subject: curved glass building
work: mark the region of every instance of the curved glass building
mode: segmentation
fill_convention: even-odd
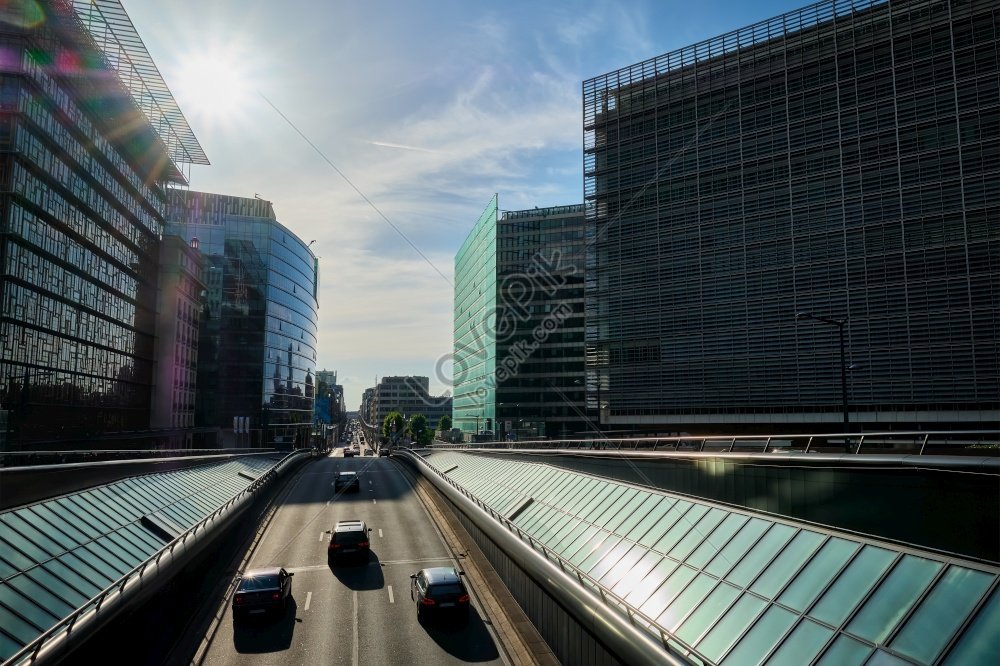
[[[285,446],[306,445],[312,421],[318,318],[318,261],[305,242],[277,221],[270,201],[177,189],[168,193],[167,230],[190,242],[195,238],[205,261],[204,280],[206,287],[205,308],[200,334],[195,425],[221,427],[224,446]]]

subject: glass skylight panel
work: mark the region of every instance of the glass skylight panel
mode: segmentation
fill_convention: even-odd
[[[623,580],[648,551],[640,545],[627,541],[623,541],[619,547],[629,546],[628,550],[623,553],[621,559],[611,567],[606,568],[604,572],[599,578],[602,585],[611,590],[620,596],[625,596],[622,593],[615,591],[619,582]],[[597,577],[597,568],[590,574]]]
[[[618,533],[635,539],[636,537],[630,533],[655,507],[663,502],[665,497],[644,492],[640,492],[637,498],[641,503],[634,507],[627,507],[622,521],[613,521],[608,524],[608,528]]]
[[[86,578],[84,574],[68,566],[60,560],[50,560],[43,565],[45,570],[49,571],[66,581],[72,581],[72,585],[84,595],[84,601],[94,596],[103,589],[103,586],[99,586],[94,582]],[[96,580],[101,580],[101,576],[94,575]]]
[[[638,541],[648,547],[652,548],[680,519],[694,504],[685,500],[677,500],[672,506],[666,507],[661,506],[657,509],[666,509],[666,515],[661,519],[656,521],[645,534],[644,533]]]
[[[699,573],[680,594],[675,597],[668,606],[657,618],[657,622],[670,632],[674,632],[685,617],[705,598],[718,582],[715,578],[703,573]]]
[[[619,568],[621,562],[626,553],[630,552],[634,546],[633,542],[615,537],[612,538],[618,539],[618,543],[611,549],[597,562],[590,568],[584,571],[594,579],[601,580],[607,572]],[[633,564],[635,560],[628,563],[629,568]],[[606,586],[609,590],[611,586]]]
[[[65,617],[74,611],[75,607],[52,591],[42,586],[26,575],[18,575],[3,582],[22,594],[25,598],[30,599],[43,606],[59,619]]]
[[[827,584],[840,570],[858,548],[858,543],[836,537],[832,537],[786,588],[779,598],[781,603],[800,612],[804,611],[824,589]]]
[[[767,532],[726,576],[726,580],[741,587],[747,587],[751,582],[776,555],[789,540],[795,532],[795,528],[779,523],[774,523]]]
[[[947,666],[967,666],[971,664],[992,664],[997,658],[997,635],[1000,624],[1000,589],[995,589],[990,598],[947,656],[944,662]]]
[[[851,621],[847,628],[850,633],[878,644],[882,643],[891,633],[917,600],[928,585],[943,567],[942,563],[911,555],[904,555]]]
[[[593,522],[599,526],[607,529],[606,524],[621,517],[621,514],[630,501],[639,493],[634,489],[626,488],[622,494],[618,496],[616,500],[607,507],[607,509],[595,517]]]
[[[42,631],[50,627],[59,619],[29,598],[23,596],[10,586],[4,584],[0,589],[0,609],[7,608],[12,610]],[[0,617],[0,625],[6,629],[6,625],[2,623],[2,617]]]
[[[766,662],[767,666],[800,666],[811,662],[825,646],[834,633],[831,629],[820,625],[808,619],[802,619],[777,650],[773,652]]]
[[[41,532],[32,525],[28,523],[16,512],[12,512],[3,516],[2,523],[7,530],[13,529],[16,530],[20,537],[31,542],[35,546],[39,548],[50,556],[55,555],[64,551],[65,547],[58,544],[46,535]]]
[[[729,541],[725,546],[709,563],[705,570],[709,573],[722,577],[732,568],[739,563],[748,550],[752,547],[766,530],[771,526],[770,522],[757,518],[751,518]]]
[[[573,553],[579,546],[579,538],[585,531],[590,530],[595,533],[597,531],[586,523],[580,522],[576,522],[578,523],[551,548],[561,556],[566,557],[565,550],[571,550]]]
[[[612,589],[615,594],[621,597],[633,607],[638,608],[678,566],[676,562],[663,558],[660,554],[647,550],[640,559]]]
[[[766,598],[772,599],[799,570],[803,563],[807,561],[820,546],[826,538],[818,533],[808,530],[800,530],[790,542],[754,582],[750,589]]]
[[[723,582],[716,585],[709,595],[680,623],[674,635],[692,646],[706,630],[717,621],[740,595],[740,591],[736,587]]]
[[[618,537],[605,532],[607,536],[592,552],[575,565],[582,571],[587,573],[601,560],[610,553],[610,552],[622,540]]]
[[[0,604],[0,624],[3,628],[3,631],[13,637],[18,643],[10,653],[17,652],[20,648],[34,640],[40,632],[40,628],[31,624],[9,610]]]
[[[669,498],[663,498],[662,501],[656,502],[652,508],[630,529],[626,531],[623,526],[620,532],[649,548],[651,544],[645,543],[645,539],[648,534],[656,531],[656,526],[663,523],[667,514],[673,505],[673,501]],[[659,534],[653,542],[658,539]]]
[[[739,599],[696,645],[698,651],[713,661],[717,661],[739,638],[744,631],[766,607],[767,603],[755,595],[743,593]]]
[[[564,559],[573,565],[577,566],[610,535],[606,532],[600,530],[592,526],[588,526],[577,541],[573,544],[562,549]]]
[[[653,618],[659,616],[697,575],[697,570],[687,566],[678,566],[641,606],[640,610],[645,614]]]
[[[77,587],[69,585],[63,578],[55,574],[46,564],[42,566],[33,568],[28,572],[22,574],[17,578],[26,577],[63,599],[75,608],[81,607],[92,595],[88,595],[81,591]]]
[[[744,666],[748,664],[759,664],[763,658],[782,638],[798,617],[783,608],[772,605],[766,610],[722,661],[723,666]]]
[[[689,564],[698,568],[703,568],[712,559],[717,556],[721,549],[725,547],[733,537],[749,520],[748,516],[737,513],[729,513],[726,517],[700,544],[697,549],[685,558]]]
[[[593,517],[597,515],[605,509],[608,502],[612,502],[624,491],[621,487],[614,485],[605,483],[599,492],[591,498],[585,507],[576,514],[582,519],[591,522]]]
[[[942,575],[889,645],[893,649],[920,662],[930,663],[935,659],[996,577],[986,573],[953,565]]]
[[[657,551],[666,554],[689,532],[693,529],[696,524],[709,512],[709,507],[699,504],[695,504],[688,509],[658,541],[653,547]]]
[[[812,617],[835,627],[839,627],[882,576],[896,557],[896,553],[867,544],[838,577],[808,613]]]
[[[663,551],[676,560],[685,560],[704,539],[730,514],[722,509],[712,508],[696,522],[690,525],[690,529],[685,532],[683,537],[668,551]],[[666,548],[666,543],[662,538],[657,545]],[[683,517],[677,524],[681,527],[685,526]],[[696,564],[691,566],[700,569]]]

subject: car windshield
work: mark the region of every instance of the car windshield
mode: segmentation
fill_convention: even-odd
[[[237,591],[255,591],[260,590],[273,589],[278,587],[278,574],[268,574],[266,575],[258,575],[250,577],[242,577]]]
[[[462,586],[456,583],[457,584],[439,584],[431,586],[428,591],[428,596],[436,597],[440,597],[452,595],[459,595],[464,593]]]
[[[335,542],[339,544],[356,544],[363,541],[367,541],[368,537],[366,532],[355,532],[347,532],[335,533]]]

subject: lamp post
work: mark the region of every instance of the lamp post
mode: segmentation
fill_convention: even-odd
[[[838,327],[840,354],[841,387],[842,395],[843,421],[846,425],[849,421],[846,370],[844,328],[847,321],[846,318],[839,320],[818,316],[805,312],[800,312],[796,314],[796,320],[807,319],[818,321],[837,326]]]

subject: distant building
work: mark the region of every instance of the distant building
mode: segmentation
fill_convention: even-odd
[[[194,426],[199,331],[201,322],[202,296],[205,286],[201,279],[203,260],[196,240],[187,242],[177,236],[166,235],[161,243],[159,262],[159,284],[157,294],[154,379],[152,397],[151,428],[171,429],[170,445],[191,447],[195,441],[192,430]]]
[[[846,402],[852,428],[975,427],[1000,421],[1000,262],[1000,177],[997,3],[993,2],[829,0],[583,82],[585,199],[588,231],[587,328],[589,402],[603,401],[602,423],[616,429],[669,431],[842,430]]]
[[[574,205],[505,212],[497,219],[497,200],[495,196],[471,232],[456,259],[455,318],[455,392],[454,425],[468,435],[489,430],[498,438],[579,438],[597,432],[595,403],[592,414],[587,412],[584,335],[584,206]]]
[[[115,447],[154,445],[140,433],[150,428],[150,397],[153,378],[157,266],[167,184],[186,184],[180,165],[209,163],[119,2],[107,0],[100,3],[6,3],[0,46],[0,79],[3,140],[0,144],[0,350],[0,399],[9,418],[10,448],[68,445],[99,448],[105,435],[115,437]],[[128,439],[115,435],[129,430]]]
[[[442,415],[452,415],[452,401],[450,396],[431,396],[429,390],[429,378],[422,376],[391,376],[382,378],[372,391],[370,409],[375,423],[380,428],[389,413],[395,411],[400,413],[408,420],[419,413],[427,418],[428,427],[433,429]]]
[[[168,230],[186,239],[197,238],[205,261],[207,305],[201,333],[196,414],[197,424],[223,427],[227,443],[282,447],[306,445],[312,427],[315,390],[314,376],[318,320],[317,261],[306,243],[277,221],[270,201],[182,190],[171,190],[167,220]],[[251,432],[232,434],[244,422]]]

